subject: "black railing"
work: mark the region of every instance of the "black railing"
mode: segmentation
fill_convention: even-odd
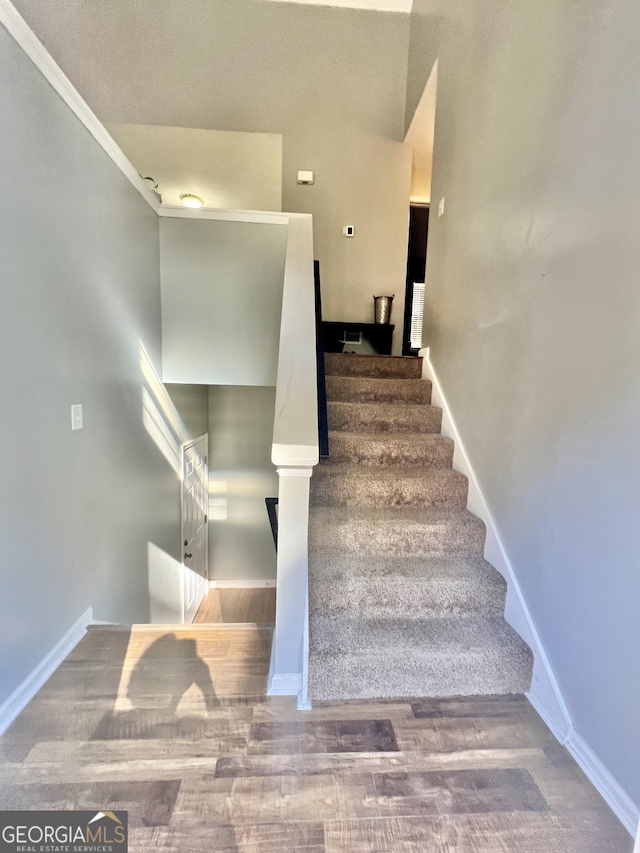
[[[278,538],[278,515],[277,511],[278,501],[278,497],[267,497],[265,500],[266,507],[275,547],[277,552]]]
[[[318,418],[319,452],[320,458],[329,458],[329,440],[327,406],[325,379],[324,352],[324,345],[322,321],[322,314],[319,261],[315,260],[314,265],[315,297],[316,323],[317,382]]]

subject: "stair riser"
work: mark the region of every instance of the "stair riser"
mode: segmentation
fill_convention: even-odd
[[[353,377],[326,376],[326,392],[328,401],[347,402],[391,402],[421,404],[429,405],[431,401],[431,382],[422,380],[410,380],[404,379],[396,380]]]
[[[337,506],[396,507],[408,506],[425,507],[455,507],[464,508],[467,502],[468,482],[463,477],[447,479],[411,478],[402,479],[400,470],[397,479],[364,480],[347,475],[315,476],[311,482],[311,506]]]
[[[384,684],[363,683],[361,673],[365,671],[376,672],[380,670],[380,658],[374,654],[363,656],[338,655],[326,656],[312,652],[310,658],[309,696],[313,700],[424,697],[438,697],[472,695],[497,695],[526,693],[531,687],[530,671],[520,662],[501,657],[490,661],[484,660],[479,667],[477,658],[466,661],[437,660],[389,653],[384,656]]]
[[[376,525],[347,517],[341,524],[335,526],[331,532],[331,547],[341,550],[369,554],[392,554],[400,556],[457,553],[483,553],[485,540],[485,528],[483,523],[474,516],[469,515],[462,521],[444,521],[431,524],[425,524],[399,519],[395,521],[385,521]],[[313,534],[310,539],[310,549],[314,550],[315,543]],[[320,547],[324,547],[324,542],[320,542]]]
[[[330,434],[330,459],[336,462],[350,462],[354,464],[365,465],[400,466],[404,465],[449,468],[452,464],[454,445],[450,439],[438,436],[433,442],[423,443],[409,439],[364,438],[360,436],[335,431]]]
[[[422,371],[422,358],[395,358],[387,356],[354,356],[326,353],[325,358],[325,371],[327,375],[340,376],[362,376],[376,378],[403,378],[420,379]]]
[[[312,616],[343,616],[350,619],[396,619],[415,620],[432,617],[478,615],[497,617],[503,615],[506,591],[505,585],[498,579],[493,583],[474,582],[463,579],[458,583],[418,580],[402,577],[399,582],[394,575],[381,578],[344,578],[336,576],[325,578],[315,577],[311,590],[310,609]]]
[[[358,433],[382,433],[386,432],[415,434],[420,433],[439,434],[441,429],[442,409],[428,406],[417,407],[404,405],[381,404],[379,406],[368,404],[356,404],[340,402],[329,402],[328,407],[328,421],[330,429]]]

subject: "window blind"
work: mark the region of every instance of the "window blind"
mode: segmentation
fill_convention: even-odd
[[[413,287],[413,295],[411,313],[410,342],[411,347],[418,349],[422,347],[422,335],[424,308],[425,288],[425,282],[414,282]]]

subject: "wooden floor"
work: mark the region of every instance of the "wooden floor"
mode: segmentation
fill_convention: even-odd
[[[275,610],[276,592],[275,588],[253,589],[213,589],[205,597],[194,619],[194,623],[252,623],[273,626],[275,622]]]
[[[129,809],[130,851],[155,853],[159,851],[233,853],[296,851],[307,853],[401,853],[417,851],[444,853],[630,853],[634,844],[590,784],[523,697],[320,704],[310,712],[297,712],[292,697],[265,697],[271,635],[270,630],[191,627],[170,630],[146,626],[130,631],[94,627],[0,740],[0,809]]]

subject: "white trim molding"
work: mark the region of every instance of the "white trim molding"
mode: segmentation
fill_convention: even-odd
[[[85,635],[88,626],[93,623],[93,613],[92,608],[88,608],[77,620],[27,677],[0,706],[0,734],[3,733],[39,690],[78,643]]]
[[[269,579],[217,579],[209,580],[209,590],[220,589],[249,589],[276,588],[277,582],[274,577]]]
[[[453,468],[465,475],[469,482],[468,509],[483,520],[486,527],[485,559],[501,573],[507,582],[506,619],[532,650],[534,657],[532,685],[527,697],[559,742],[567,748],[628,831],[635,836],[640,811],[582,738],[575,731],[558,683],[509,558],[495,521],[484,496],[441,384],[431,361],[429,347],[420,351],[423,361],[423,378],[432,381],[432,405],[442,408],[442,433],[455,442]]]
[[[163,218],[174,218],[204,220],[214,220],[279,225],[288,225],[291,218],[290,214],[275,211],[235,210],[202,207],[198,209],[164,205],[158,209],[159,216]]]
[[[568,750],[632,837],[635,837],[638,826],[639,814],[639,809],[582,737],[572,728],[566,741],[565,745]]]
[[[282,673],[273,676],[269,683],[267,694],[270,696],[293,696],[298,695],[302,687],[302,677],[300,673],[292,673],[286,674]]]

